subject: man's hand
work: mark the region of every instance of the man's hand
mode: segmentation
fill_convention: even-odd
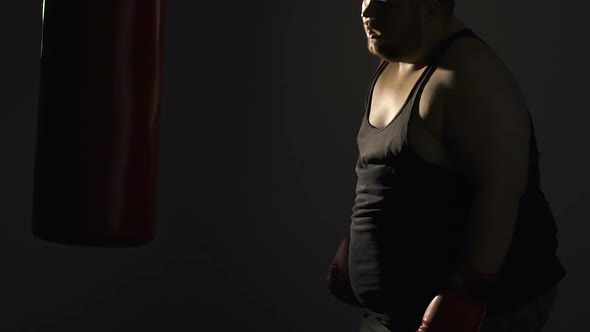
[[[480,324],[486,313],[485,305],[481,303],[475,302],[462,298],[454,293],[445,291],[435,297],[428,306],[424,314],[421,326],[418,328],[417,332],[478,332]]]
[[[340,301],[353,306],[362,307],[355,295],[352,289],[349,274],[348,260],[349,254],[349,246],[350,240],[348,232],[341,242],[338,248],[335,256],[330,265],[327,277],[327,285],[332,295]]]

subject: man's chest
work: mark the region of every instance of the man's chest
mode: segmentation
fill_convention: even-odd
[[[424,87],[422,93],[418,95],[410,115],[407,132],[408,143],[417,155],[426,161],[442,167],[449,167],[448,154],[443,144],[444,116],[444,96],[441,87],[445,77],[435,70]],[[393,75],[387,75],[387,67],[374,85],[369,114],[369,122],[373,127],[382,128],[390,124],[407,105],[410,101],[412,89],[417,83],[422,71],[417,72],[403,79],[398,79]]]

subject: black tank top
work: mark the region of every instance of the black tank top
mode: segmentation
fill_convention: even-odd
[[[473,189],[463,175],[425,160],[415,153],[406,140],[411,111],[418,107],[421,94],[425,85],[437,66],[443,53],[454,40],[461,37],[473,37],[483,41],[468,28],[454,34],[442,43],[429,66],[425,69],[410,93],[403,107],[389,124],[379,129],[369,124],[369,113],[374,85],[388,62],[381,62],[372,79],[365,104],[365,111],[357,137],[359,153],[355,169],[357,175],[356,198],[352,212],[350,230],[349,265],[350,279],[354,292],[368,314],[373,315],[392,330],[418,329],[425,308],[445,283],[450,268],[460,259],[468,212]],[[522,197],[512,243],[504,263],[498,275],[496,290],[487,307],[489,317],[512,310],[530,301],[545,290],[555,285],[567,274],[556,255],[558,245],[556,224],[550,208],[540,187],[537,145],[531,118],[529,177],[526,194]]]

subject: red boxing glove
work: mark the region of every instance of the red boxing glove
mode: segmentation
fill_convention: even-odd
[[[363,307],[359,302],[352,289],[349,276],[348,259],[350,238],[349,240],[349,234],[346,234],[339,246],[336,254],[331,264],[328,272],[327,281],[328,287],[332,295],[340,301],[356,307]]]
[[[444,291],[432,300],[423,317],[422,323],[416,332],[478,332],[482,320],[485,316],[486,310],[484,304],[477,302],[473,302],[459,296],[453,292],[448,291]]]
[[[485,316],[486,312],[485,302],[490,292],[491,286],[496,279],[496,274],[490,273],[479,273],[472,270],[457,270],[450,279],[449,287],[436,296],[429,305],[424,314],[421,326],[418,328],[417,332],[478,332],[481,322]]]

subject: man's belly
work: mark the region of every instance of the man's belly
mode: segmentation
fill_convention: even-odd
[[[371,228],[359,227],[352,222],[350,232],[349,263],[349,273],[352,288],[360,302],[368,308],[376,312],[387,312],[397,305],[397,301],[414,301],[432,295],[446,281],[445,277],[458,257],[458,249],[457,242],[447,237],[434,227],[430,229],[422,229],[407,227],[402,230],[396,230],[393,224],[377,226]]]

